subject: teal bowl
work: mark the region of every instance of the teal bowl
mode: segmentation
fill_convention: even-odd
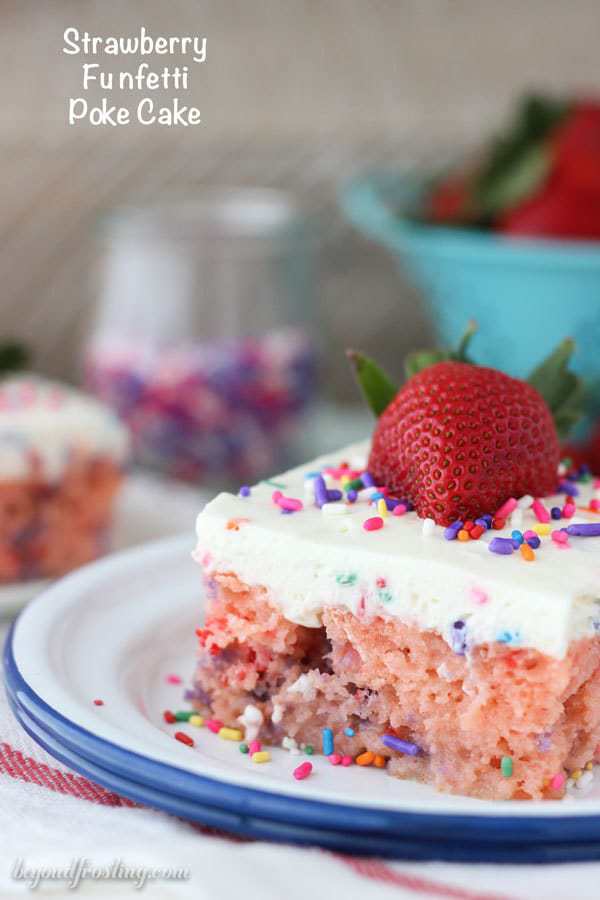
[[[587,387],[587,423],[600,414],[600,242],[559,241],[504,238],[490,232],[430,226],[411,221],[406,212],[414,208],[425,184],[416,178],[379,172],[356,179],[343,187],[340,199],[345,214],[360,231],[390,249],[401,267],[421,291],[440,345],[455,346],[469,319],[475,319],[479,327],[472,344],[473,359],[522,378],[565,337],[570,336],[577,342],[572,366],[584,377]]]

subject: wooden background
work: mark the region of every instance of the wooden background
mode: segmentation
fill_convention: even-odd
[[[424,335],[414,295],[401,283],[388,256],[350,233],[334,215],[335,186],[340,177],[366,164],[388,159],[405,165],[468,143],[491,129],[523,86],[600,88],[600,4],[595,0],[395,0],[93,0],[0,0],[1,119],[0,142],[0,324],[2,333],[21,336],[33,344],[41,368],[74,378],[94,299],[94,276],[99,258],[98,223],[103,213],[122,201],[152,198],[165,189],[231,182],[284,184],[312,194],[332,212],[321,289],[321,315],[337,344],[358,343],[393,363],[405,345]],[[67,127],[66,97],[80,94],[80,58],[61,54],[63,29],[72,25],[100,35],[136,33],[142,23],[154,34],[206,34],[209,60],[194,68],[188,100],[201,108],[204,125],[188,129]],[[334,366],[330,374],[344,395],[344,376]],[[127,68],[131,58],[120,59],[115,67]]]

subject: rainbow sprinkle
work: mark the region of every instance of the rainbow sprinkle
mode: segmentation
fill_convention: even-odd
[[[489,550],[494,553],[502,555],[508,555],[512,554],[515,548],[514,547],[513,540],[505,538],[496,537],[492,539],[489,545]]]
[[[303,780],[311,774],[313,767],[311,763],[306,761],[293,770],[293,777],[297,780]]]
[[[541,523],[548,523],[550,520],[550,514],[548,510],[545,506],[540,499],[535,499],[532,505],[533,512],[537,519]]]
[[[444,533],[444,538],[447,540],[455,540],[460,530],[462,530],[464,526],[464,522],[457,520],[449,526],[445,528]]]
[[[384,734],[381,739],[383,744],[387,747],[401,753],[412,756],[417,756],[422,752],[421,748],[415,743],[403,740],[391,734]]]
[[[260,763],[258,764],[269,762],[271,759],[271,754],[267,751],[260,751],[252,753],[251,757],[252,763]]]
[[[556,791],[560,791],[564,786],[566,782],[566,775],[562,772],[558,772],[560,773],[555,774],[550,781],[550,786],[552,790]]]
[[[507,500],[496,512],[494,518],[506,519],[510,513],[517,508],[518,502],[516,498],[512,497]]]
[[[591,523],[589,524],[575,524],[567,526],[566,531],[570,535],[584,537],[591,537],[600,536],[600,523]]]
[[[377,510],[380,517],[385,518],[388,514],[388,510],[385,499],[382,498],[377,500]]]
[[[372,765],[375,759],[375,754],[370,751],[366,751],[356,757],[355,761],[357,765],[362,766],[368,766]]]
[[[503,776],[507,778],[511,777],[513,773],[513,761],[512,757],[508,756],[503,756],[501,760],[501,771]]]
[[[375,531],[380,529],[383,527],[384,523],[383,519],[379,516],[367,518],[363,523],[363,529],[367,531]]]
[[[223,727],[219,730],[218,735],[219,737],[225,740],[240,742],[243,736],[241,731],[239,729]]]
[[[326,727],[322,729],[322,751],[325,756],[331,756],[334,752],[334,743],[333,732],[331,728]]]
[[[529,543],[525,542],[520,545],[520,553],[524,560],[530,562],[535,560],[535,553]]]
[[[303,502],[299,499],[287,497],[282,494],[279,490],[273,491],[272,498],[273,502],[283,510],[294,512],[299,511],[303,509]]]

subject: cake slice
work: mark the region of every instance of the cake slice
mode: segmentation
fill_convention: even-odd
[[[128,449],[128,433],[114,415],[92,398],[56,382],[26,374],[8,377],[0,383],[0,583],[57,576],[93,559],[106,550],[113,503],[119,487]]]
[[[558,798],[564,793],[567,776],[592,761],[600,738],[600,520],[594,484],[585,473],[569,472],[559,496],[514,498],[504,507],[505,522],[491,518],[444,527],[419,517],[408,502],[375,485],[367,469],[368,443],[352,445],[234,495],[223,493],[207,505],[197,520],[197,557],[205,574],[208,602],[195,681],[194,707],[228,725],[248,724],[251,737],[286,746],[306,744],[337,758],[385,766],[392,775],[425,781],[444,791],[497,799]]]
[[[333,763],[386,766],[393,775],[419,779],[447,791],[494,799],[560,798],[568,780],[588,783],[593,776],[579,772],[592,764],[600,734],[600,543],[599,498],[589,473],[560,463],[559,429],[575,419],[580,385],[567,366],[574,345],[565,340],[526,382],[466,360],[464,338],[457,352],[418,353],[410,358],[409,377],[400,390],[366,357],[352,356],[363,389],[378,419],[371,444],[352,446],[233,496],[223,494],[205,508],[198,521],[198,555],[207,579],[209,599],[206,626],[198,631],[201,645],[195,703],[227,724],[241,720],[251,733],[288,747],[318,745]]]

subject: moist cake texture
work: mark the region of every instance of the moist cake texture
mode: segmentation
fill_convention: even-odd
[[[97,402],[74,390],[44,379],[26,375],[6,379],[0,383],[0,583],[59,575],[98,556],[106,547],[114,498],[120,484],[128,447],[127,433],[115,417]]]
[[[286,738],[321,748],[323,729],[332,730],[336,754],[386,761],[390,774],[427,781],[440,789],[484,798],[521,799],[562,796],[567,775],[593,759],[600,739],[600,542],[594,483],[563,482],[563,493],[548,499],[518,498],[502,527],[485,529],[478,539],[460,540],[449,530],[419,518],[409,507],[372,486],[349,494],[347,481],[364,471],[368,444],[357,444],[255,486],[244,497],[221,493],[199,515],[197,559],[202,565],[208,589],[207,620],[199,630],[200,650],[195,687],[196,707],[233,726],[249,705],[260,712],[262,739],[279,744]],[[489,551],[496,539],[513,544],[500,552]],[[519,552],[527,534],[532,553]]]

